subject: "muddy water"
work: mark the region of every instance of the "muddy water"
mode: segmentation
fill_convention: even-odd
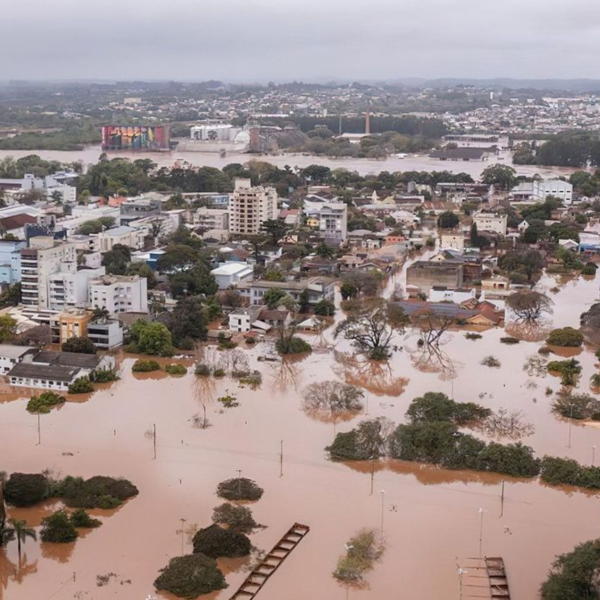
[[[383,160],[344,158],[338,159],[320,156],[309,156],[298,154],[292,154],[272,156],[255,156],[243,154],[232,154],[222,158],[219,153],[214,153],[173,151],[173,152],[143,154],[137,153],[115,152],[108,153],[110,157],[124,157],[133,160],[146,157],[150,158],[160,166],[172,166],[175,161],[186,162],[196,167],[205,166],[221,168],[231,163],[245,162],[253,158],[266,161],[281,168],[288,166],[302,168],[315,164],[327,166],[333,169],[342,168],[357,172],[362,175],[377,174],[382,171],[438,171],[465,172],[477,179],[486,167],[495,162],[502,164],[512,165],[511,155],[507,152],[501,153],[500,157],[489,161],[467,162],[443,162],[430,158],[426,155],[412,155],[402,159],[391,156]],[[66,163],[80,161],[87,165],[97,162],[101,153],[101,146],[89,146],[81,151],[46,151],[0,150],[0,160],[8,155],[18,158],[32,154],[36,154],[47,160],[57,160]],[[559,175],[568,175],[573,169],[557,167],[544,167],[524,165],[514,165],[519,175],[532,175],[537,173],[546,178]]]
[[[71,403],[41,418],[42,444],[37,445],[37,418],[25,412],[26,398],[0,404],[0,470],[32,472],[51,467],[56,473],[89,476],[100,474],[127,477],[138,486],[141,494],[112,514],[100,514],[104,525],[71,544],[59,547],[27,541],[20,573],[14,542],[0,556],[0,595],[8,600],[61,599],[145,598],[160,568],[181,552],[181,524],[208,526],[213,507],[220,503],[214,493],[218,482],[242,472],[266,489],[263,498],[252,507],[257,521],[268,526],[251,537],[262,550],[268,550],[295,521],[310,525],[311,531],[260,593],[263,600],[343,599],[347,594],[330,576],[347,540],[361,527],[382,527],[388,548],[382,561],[368,577],[369,589],[349,592],[349,598],[375,599],[404,597],[419,600],[458,597],[457,560],[478,555],[479,508],[484,508],[483,553],[505,557],[514,598],[533,599],[555,554],[569,550],[577,543],[600,535],[600,496],[540,485],[537,481],[506,480],[504,512],[500,517],[500,476],[446,471],[394,461],[379,464],[372,477],[370,464],[332,464],[322,449],[334,439],[334,425],[313,420],[301,411],[301,389],[312,381],[351,376],[380,391],[367,393],[369,417],[384,416],[400,422],[411,399],[427,391],[442,391],[460,400],[476,401],[493,408],[521,409],[536,432],[524,440],[538,452],[571,457],[589,465],[593,446],[600,444],[600,429],[558,421],[551,413],[546,387],[559,390],[558,378],[529,375],[522,369],[526,358],[536,354],[541,344],[527,341],[511,347],[498,342],[504,330],[484,331],[482,340],[469,341],[461,331],[449,334],[443,348],[453,365],[454,378],[415,369],[416,336],[409,332],[397,341],[404,349],[395,355],[390,368],[373,370],[359,360],[340,366],[331,352],[315,354],[292,364],[268,364],[255,361],[264,348],[248,350],[253,365],[264,373],[263,386],[256,392],[229,379],[198,385],[192,373],[180,378],[135,378],[131,373],[132,358],[124,359],[122,380],[81,403]],[[579,314],[598,296],[597,281],[562,281],[546,276],[540,286],[555,289],[555,325],[577,325]],[[246,575],[239,563],[224,564],[230,588],[213,597],[228,599]],[[579,389],[587,391],[589,378],[597,369],[592,347],[578,355],[584,369]],[[12,512],[37,527],[50,506]],[[405,383],[401,396],[381,394],[384,384],[400,377]],[[215,399],[228,391],[236,395],[241,406],[224,410]],[[191,419],[206,404],[210,428],[194,429]],[[493,369],[479,364],[488,354],[497,357],[502,367]],[[157,456],[154,460],[152,440],[145,433],[157,424]],[[349,430],[360,419],[335,425],[337,431]],[[113,573],[106,585],[98,588],[96,577]],[[283,439],[283,477],[280,473],[280,443]],[[351,350],[341,342],[336,350]]]

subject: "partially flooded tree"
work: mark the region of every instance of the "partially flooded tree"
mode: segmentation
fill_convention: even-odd
[[[357,350],[366,354],[371,360],[387,360],[391,355],[391,343],[395,332],[403,332],[408,321],[407,317],[402,308],[395,304],[381,299],[376,299],[353,307],[351,314],[345,320],[338,324],[334,334],[335,337],[342,336],[353,343]]]
[[[355,429],[349,432],[338,433],[332,445],[326,448],[330,455],[332,460],[373,460],[387,455],[389,438],[394,428],[393,422],[387,418],[382,417],[361,422]]]
[[[437,314],[430,310],[424,310],[418,312],[412,319],[419,331],[422,343],[428,346],[439,346],[445,333],[455,324],[455,318],[441,314]]]
[[[580,320],[581,330],[586,340],[590,343],[596,344],[600,343],[600,303],[596,303],[591,306],[589,310],[580,315]]]
[[[553,308],[553,301],[542,293],[531,290],[521,290],[509,296],[506,300],[506,305],[516,317],[515,321],[519,323],[531,324],[536,323],[545,315],[551,315]]]
[[[382,541],[378,539],[375,530],[369,529],[363,529],[351,538],[346,545],[346,554],[339,559],[333,575],[336,579],[347,584],[359,585],[363,582],[365,573],[371,570],[376,562],[380,560],[384,552],[384,546]]]
[[[303,409],[310,415],[323,421],[334,422],[341,420],[345,417],[350,419],[363,409],[363,402],[364,392],[357,387],[336,381],[324,381],[311,384],[303,390]]]

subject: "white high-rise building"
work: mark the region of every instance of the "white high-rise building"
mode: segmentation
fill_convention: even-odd
[[[345,242],[347,237],[347,205],[344,203],[326,203],[322,205],[319,214],[319,230],[320,234],[327,242],[339,244]]]
[[[50,287],[49,308],[53,310],[62,310],[73,307],[76,308],[86,308],[88,301],[88,289],[89,281],[97,278],[105,274],[105,267],[101,266],[97,268],[78,268],[75,263],[61,263],[59,272],[50,276]]]
[[[229,233],[250,235],[259,233],[264,222],[271,219],[277,219],[278,214],[277,205],[277,191],[271,187],[256,186],[252,187],[250,179],[235,179],[235,188],[230,200],[229,209]]]
[[[43,309],[50,308],[51,290],[51,276],[60,272],[62,263],[73,263],[75,270],[77,257],[75,244],[54,241],[53,237],[46,236],[31,238],[30,248],[21,250],[21,269],[22,303],[28,306],[33,306]]]

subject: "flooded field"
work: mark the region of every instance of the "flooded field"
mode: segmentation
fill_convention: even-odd
[[[335,158],[297,154],[287,154],[267,156],[243,154],[231,154],[222,158],[219,153],[176,151],[157,153],[144,153],[110,152],[109,157],[123,157],[133,160],[140,158],[150,158],[160,166],[172,166],[175,161],[186,162],[196,167],[205,166],[220,168],[232,163],[243,163],[253,159],[265,161],[282,168],[287,165],[293,167],[304,168],[314,164],[325,165],[332,169],[343,168],[357,172],[362,175],[377,174],[382,171],[447,171],[468,173],[476,179],[486,167],[497,162],[501,164],[513,165],[510,152],[504,152],[488,161],[460,162],[443,162],[424,155],[410,155],[403,159],[391,156],[383,160],[348,158]],[[0,160],[8,155],[18,158],[32,154],[36,154],[47,160],[55,160],[67,163],[80,161],[87,165],[97,162],[101,154],[101,146],[89,146],[81,151],[56,151],[38,150],[34,151],[0,150]],[[530,176],[538,174],[545,178],[556,176],[568,176],[574,169],[559,167],[542,167],[533,165],[515,165],[518,175]]]
[[[331,378],[359,382],[368,390],[365,411],[369,417],[384,416],[400,423],[411,400],[427,391],[441,391],[458,400],[478,402],[490,408],[520,409],[536,431],[524,440],[540,456],[546,453],[591,464],[595,445],[600,444],[600,429],[559,420],[552,414],[546,389],[559,390],[559,378],[526,373],[522,367],[529,356],[538,356],[539,342],[524,342],[510,346],[499,342],[505,330],[491,329],[477,342],[466,339],[463,331],[451,332],[442,347],[451,370],[423,372],[416,368],[417,335],[409,331],[395,342],[402,348],[386,366],[342,359],[351,349],[344,343],[296,362],[272,363],[258,362],[262,344],[248,352],[252,367],[263,371],[263,385],[255,391],[230,379],[197,379],[191,371],[182,378],[135,376],[131,373],[132,357],[122,361],[122,380],[81,402],[71,402],[41,418],[41,445],[38,441],[37,418],[25,412],[26,398],[18,392],[4,395],[0,401],[0,470],[30,472],[52,469],[55,474],[90,476],[98,474],[127,477],[139,488],[140,494],[115,511],[91,511],[105,523],[72,544],[57,546],[27,540],[20,572],[14,542],[0,556],[0,597],[8,600],[138,598],[153,594],[153,581],[169,559],[192,547],[180,528],[209,526],[213,508],[222,502],[214,495],[218,482],[241,474],[257,481],[266,493],[252,508],[257,521],[267,527],[252,536],[253,544],[267,551],[294,522],[306,523],[312,530],[260,592],[262,600],[344,599],[347,592],[330,576],[347,540],[362,527],[382,528],[387,547],[385,555],[368,576],[369,588],[348,591],[349,598],[372,600],[401,597],[416,600],[458,598],[457,562],[479,553],[479,508],[484,509],[482,553],[504,558],[514,599],[533,600],[555,554],[570,550],[576,543],[600,536],[600,496],[491,474],[442,470],[396,461],[382,461],[373,471],[370,463],[341,464],[329,462],[324,451],[336,432],[352,429],[363,416],[336,425],[311,419],[301,410],[301,392],[307,384]],[[598,282],[544,277],[539,285],[555,300],[554,326],[578,326],[579,314],[598,297]],[[208,598],[228,599],[245,577],[244,561],[221,562],[230,588]],[[579,389],[588,392],[590,376],[598,370],[592,348],[585,348],[577,358],[584,366]],[[10,514],[37,527],[53,506],[11,510]],[[228,392],[236,396],[240,406],[224,409],[216,399]],[[193,418],[205,405],[210,428],[195,428]],[[492,369],[479,363],[488,354],[497,358],[502,366]],[[155,424],[157,433],[156,459],[148,432]],[[506,479],[504,508],[501,513],[501,479]],[[98,586],[97,576],[109,576],[105,585]],[[283,476],[279,458],[283,440]]]

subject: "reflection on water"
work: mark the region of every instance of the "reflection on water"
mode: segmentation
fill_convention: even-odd
[[[75,548],[77,542],[65,543],[59,543],[41,542],[41,554],[43,558],[54,560],[60,563],[65,563],[69,561]]]
[[[38,569],[38,560],[31,561],[28,559],[27,552],[23,551],[20,561],[12,562],[8,557],[3,549],[0,549],[0,591],[7,588],[10,581],[19,584],[23,583],[24,578],[30,575],[37,573]],[[0,592],[0,598],[3,596]]]
[[[378,396],[388,396],[397,397],[403,393],[408,383],[408,379],[394,375],[392,361],[374,361],[358,355],[340,351],[334,351],[335,363],[332,368],[347,384],[362,388]]]

